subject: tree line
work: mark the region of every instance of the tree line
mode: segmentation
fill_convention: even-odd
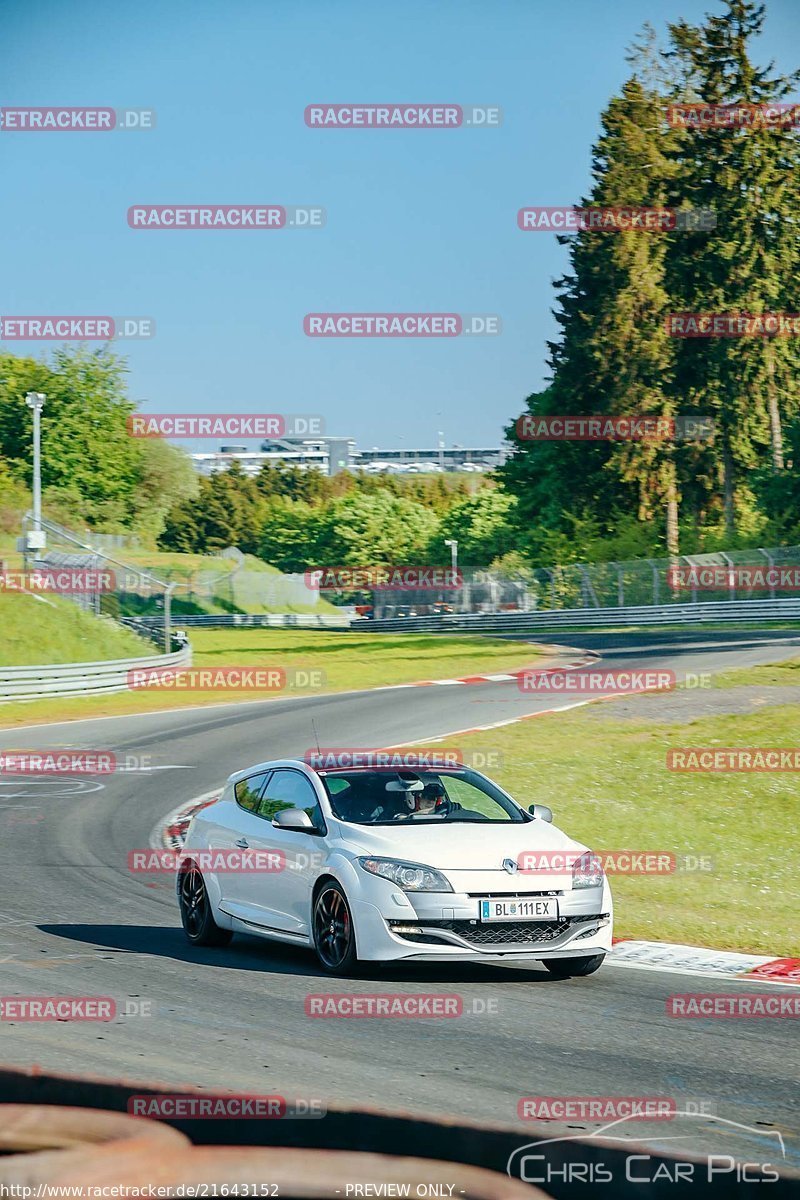
[[[199,478],[185,452],[163,440],[134,438],[128,433],[128,419],[137,406],[127,397],[125,361],[108,348],[96,350],[58,348],[47,362],[0,352],[0,533],[18,534],[22,514],[31,503],[32,414],[23,401],[27,391],[44,392],[47,398],[42,417],[42,480],[44,514],[69,527],[137,535],[145,545],[166,550],[209,553],[234,545],[289,573],[327,564],[358,565],[375,563],[436,565],[450,562],[445,537],[459,540],[463,564],[483,567],[513,549],[513,498],[487,479],[454,475],[378,476],[345,473],[332,477],[292,467],[267,465],[253,478],[239,467]]]
[[[671,105],[761,106],[789,102],[800,74],[782,75],[754,63],[752,45],[764,26],[765,7],[747,0],[728,0],[723,14],[708,16],[702,24],[670,23],[663,47],[648,26],[629,56],[631,75],[604,111],[592,159],[592,187],[581,208],[627,206],[713,214],[714,228],[693,228],[690,217],[668,231],[582,229],[559,240],[569,247],[569,270],[555,283],[557,336],[549,345],[550,384],[525,402],[529,416],[608,414],[711,418],[713,437],[604,442],[545,442],[520,439],[514,424],[506,431],[515,449],[501,476],[517,499],[524,526],[537,529],[527,544],[534,557],[545,557],[562,543],[604,542],[605,556],[709,549],[798,536],[799,336],[671,337],[670,314],[800,313],[800,110],[778,127],[761,122],[707,126],[668,117]]]
[[[248,476],[236,462],[231,468],[200,479],[198,495],[184,500],[171,511],[159,541],[164,548],[182,551],[214,550],[234,545],[289,573],[323,565],[410,564],[439,565],[451,561],[444,539],[457,539],[462,565],[484,567],[513,551],[514,539],[511,516],[515,502],[504,490],[487,481],[455,476],[369,476],[344,472],[331,478],[295,467],[264,466],[256,476]]]

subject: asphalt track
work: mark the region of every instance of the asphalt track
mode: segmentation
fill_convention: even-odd
[[[629,1127],[638,1141],[670,1136],[675,1149],[738,1154],[752,1161],[781,1161],[767,1132],[778,1128],[786,1140],[786,1165],[800,1166],[797,1023],[791,1020],[676,1020],[665,1015],[665,999],[675,992],[788,989],[608,964],[586,980],[556,981],[542,970],[518,967],[390,965],[363,979],[328,982],[309,953],[238,935],[225,950],[193,950],[183,941],[171,879],[133,876],[126,869],[128,851],[146,845],[154,825],[178,804],[213,788],[235,769],[270,757],[302,755],[313,743],[312,717],[322,745],[387,746],[487,725],[570,701],[521,694],[513,682],[397,689],[65,723],[0,732],[1,749],[90,748],[151,757],[151,767],[91,780],[4,780],[0,788],[0,995],[111,995],[121,1010],[128,1001],[150,1002],[152,1016],[120,1015],[111,1023],[0,1023],[0,1063],[249,1093],[282,1094],[517,1125],[518,1099],[525,1096],[657,1096],[674,1098],[680,1108],[701,1105],[747,1130],[708,1119]],[[797,656],[800,637],[793,633],[571,636],[571,643],[601,648],[606,668],[644,666],[695,672],[716,671]],[[327,989],[336,992],[432,992],[462,995],[466,1016],[447,1020],[311,1020],[304,1015],[304,996]],[[598,1124],[579,1120],[552,1126],[552,1136],[584,1134]],[[532,780],[530,799],[552,802],[558,819],[558,797],[538,796]],[[526,725],[535,743],[536,721]]]

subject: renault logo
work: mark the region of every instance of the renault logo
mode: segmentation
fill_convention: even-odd
[[[517,861],[511,858],[505,858],[502,863],[503,868],[510,874],[518,873],[518,865]]]

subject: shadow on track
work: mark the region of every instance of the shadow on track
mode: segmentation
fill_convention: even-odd
[[[363,963],[357,975],[339,980],[322,971],[317,965],[312,951],[237,933],[229,947],[220,948],[192,947],[186,941],[180,926],[85,924],[40,924],[37,929],[52,936],[116,953],[162,957],[195,965],[207,965],[266,974],[307,976],[318,979],[326,979],[344,986],[353,981],[406,984],[461,983],[550,984],[563,987],[566,981],[558,980],[542,967],[533,969],[514,964],[505,966],[476,963],[419,963],[407,962]]]

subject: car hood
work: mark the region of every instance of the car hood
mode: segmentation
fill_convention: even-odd
[[[417,825],[395,826],[359,827],[356,833],[353,826],[341,824],[341,835],[347,849],[358,855],[371,855],[401,859],[445,870],[499,869],[505,857],[517,858],[522,851],[565,850],[583,851],[587,847],[570,838],[556,826],[540,820],[525,823],[421,823]]]

